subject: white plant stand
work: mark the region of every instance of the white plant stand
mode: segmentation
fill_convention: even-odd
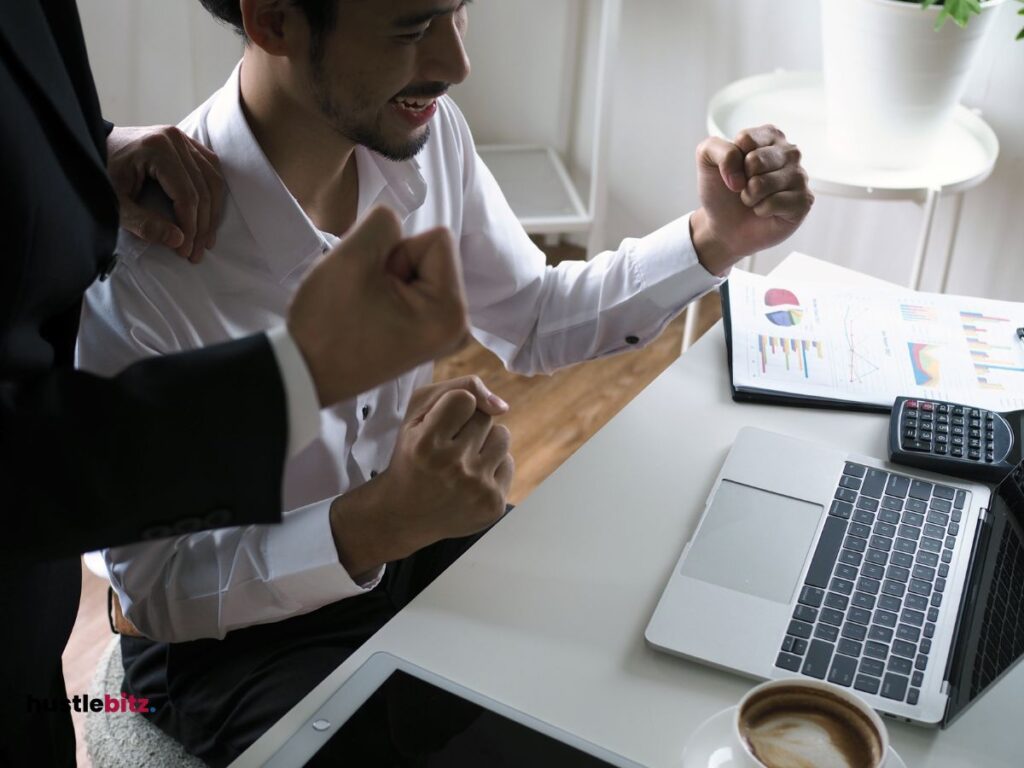
[[[788,139],[799,146],[814,192],[852,198],[886,200],[912,200],[923,206],[923,214],[908,281],[908,287],[919,290],[924,260],[931,239],[937,201],[942,194],[954,195],[953,223],[942,266],[941,291],[946,292],[965,192],[983,182],[991,174],[999,154],[999,142],[994,132],[977,112],[958,105],[951,121],[937,138],[930,160],[917,168],[894,170],[872,168],[835,153],[826,137],[825,94],[821,72],[778,72],[737,80],[719,91],[708,104],[707,127],[711,134],[730,139],[743,128],[772,122],[785,132]],[[692,343],[694,330],[688,316],[684,338],[684,349]]]
[[[603,218],[606,206],[606,175],[609,123],[611,111],[610,86],[618,40],[621,0],[601,0],[593,126],[589,192],[585,201],[577,190],[559,153],[553,147],[534,145],[479,145],[478,152],[495,177],[511,207],[528,233],[538,235],[583,234],[587,236],[587,257],[591,257],[601,249],[601,235],[595,224]]]

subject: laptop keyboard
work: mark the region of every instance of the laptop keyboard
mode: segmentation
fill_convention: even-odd
[[[917,704],[946,590],[950,565],[966,501],[966,492],[847,461],[775,664],[780,668],[912,705]]]

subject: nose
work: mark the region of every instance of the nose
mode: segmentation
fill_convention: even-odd
[[[458,14],[451,14],[446,17],[435,19],[427,45],[420,45],[421,60],[420,67],[420,77],[425,80],[459,84],[467,78],[470,72],[470,62],[464,44],[462,26],[457,18]]]

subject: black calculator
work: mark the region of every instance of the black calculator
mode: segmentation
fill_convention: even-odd
[[[978,481],[998,483],[1021,461],[1021,430],[1024,411],[996,412],[949,402],[899,397],[894,403],[891,414],[889,436],[889,454],[892,462]]]

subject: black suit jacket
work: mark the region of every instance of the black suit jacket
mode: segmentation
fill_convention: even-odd
[[[280,486],[286,439],[286,408],[280,374],[268,343],[263,335],[196,352],[142,361],[110,380],[74,371],[73,357],[83,292],[111,263],[118,219],[116,200],[105,171],[105,134],[74,0],[1,0],[0,5],[0,522],[0,618],[8,649],[0,658],[0,765],[49,765],[67,759],[70,722],[66,707],[40,715],[32,702],[64,696],[59,659],[74,620],[80,592],[80,551],[226,525],[274,522],[280,517]]]

